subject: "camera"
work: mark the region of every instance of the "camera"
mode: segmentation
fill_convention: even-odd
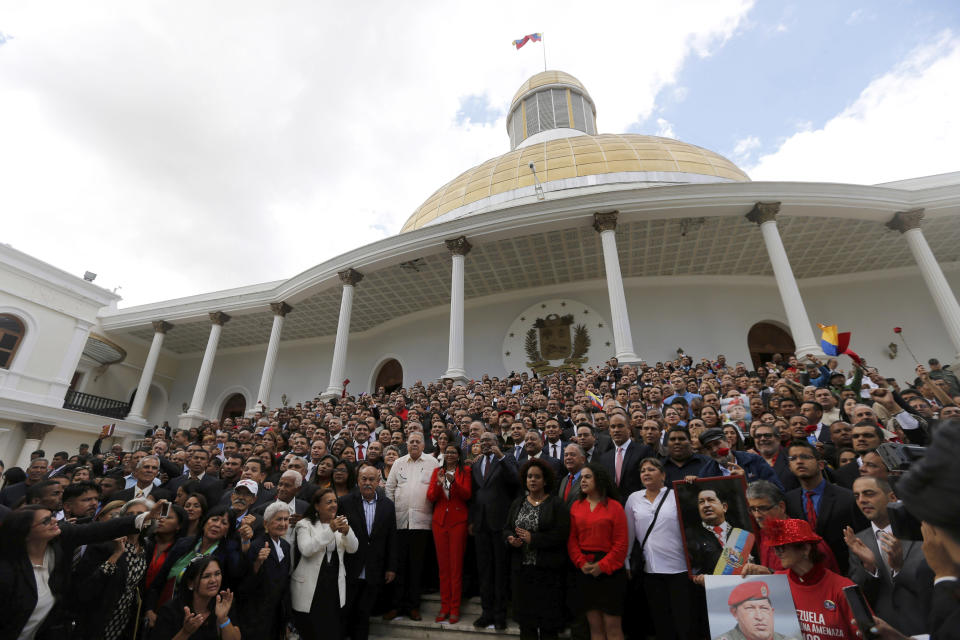
[[[876,450],[890,474],[897,476],[901,475],[907,471],[912,463],[920,459],[925,455],[926,448],[916,445],[908,445],[897,443],[882,443]]]
[[[918,541],[922,540],[921,522],[910,512],[902,501],[888,504],[887,508],[891,529],[894,536],[901,540],[907,540]]]

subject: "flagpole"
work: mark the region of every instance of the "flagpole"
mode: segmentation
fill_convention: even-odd
[[[545,34],[541,32],[541,40],[543,47],[543,52],[544,70],[546,73],[547,69],[546,59],[545,48]]]

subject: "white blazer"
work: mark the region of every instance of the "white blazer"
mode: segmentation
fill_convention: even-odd
[[[320,568],[327,551],[335,549],[339,560],[338,585],[340,605],[344,607],[346,592],[344,553],[355,553],[359,545],[352,528],[346,535],[333,531],[329,525],[321,522],[311,523],[309,519],[302,519],[295,525],[295,538],[301,557],[291,576],[291,597],[293,610],[307,614],[311,608]]]

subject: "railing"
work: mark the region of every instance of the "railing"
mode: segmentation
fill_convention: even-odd
[[[68,389],[64,402],[63,408],[118,419],[124,419],[130,411],[130,403],[79,392]]]

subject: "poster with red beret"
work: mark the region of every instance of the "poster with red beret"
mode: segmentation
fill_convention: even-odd
[[[800,640],[802,635],[787,576],[783,574],[755,576],[733,576],[705,575],[705,582],[710,634],[711,640]]]

